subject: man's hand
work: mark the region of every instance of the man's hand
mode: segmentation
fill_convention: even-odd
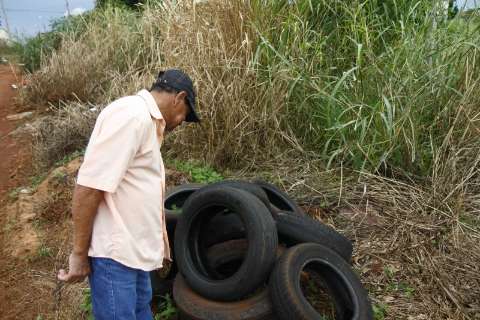
[[[104,196],[103,191],[87,187],[77,184],[74,191],[72,206],[72,213],[74,222],[73,249],[69,257],[69,266],[68,273],[64,270],[59,270],[58,279],[65,282],[71,283],[83,281],[90,272],[90,266],[88,256],[88,252],[92,233],[93,223],[98,207]]]
[[[60,269],[57,277],[60,280],[69,283],[74,283],[83,281],[90,273],[90,267],[89,260],[87,255],[79,255],[72,252],[69,257],[69,265],[68,274],[64,269]]]

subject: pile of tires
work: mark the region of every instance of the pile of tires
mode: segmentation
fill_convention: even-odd
[[[274,186],[265,182],[224,181],[210,185],[190,184],[183,185],[169,191],[165,200],[167,227],[175,258],[169,272],[160,279],[157,273],[152,273],[152,288],[158,294],[164,294],[173,289],[173,297],[180,314],[179,319],[215,319],[219,320],[276,319],[373,319],[372,310],[368,295],[350,265],[352,245],[348,239],[330,227],[309,217],[284,193]],[[314,289],[314,300],[305,293]]]

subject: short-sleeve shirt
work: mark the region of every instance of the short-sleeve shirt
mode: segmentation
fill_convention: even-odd
[[[78,173],[77,184],[104,191],[104,197],[99,206],[94,222],[91,242],[88,255],[92,257],[101,257],[110,258],[132,268],[149,271],[162,267],[163,258],[171,259],[166,229],[163,203],[165,187],[165,172],[160,149],[163,139],[165,122],[152,95],[146,90],[142,90],[137,95],[121,98],[108,105],[98,117],[87,147],[83,163]]]

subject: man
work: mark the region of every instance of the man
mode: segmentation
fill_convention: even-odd
[[[73,197],[72,210],[74,225],[74,241],[72,253],[69,257],[69,270],[59,270],[58,279],[67,282],[79,282],[89,277],[95,319],[135,319],[139,320],[152,319],[150,308],[151,292],[149,271],[162,267],[164,259],[171,260],[163,210],[163,203],[165,187],[165,174],[160,149],[165,131],[171,131],[183,122],[199,122],[195,109],[195,94],[191,80],[183,71],[171,69],[160,73],[150,92],[144,89],[136,95],[122,98],[111,103],[100,113],[91,136],[78,177]]]

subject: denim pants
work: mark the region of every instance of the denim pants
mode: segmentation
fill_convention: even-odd
[[[89,280],[91,291],[94,320],[151,320],[153,319],[150,307],[150,303],[152,296],[152,291],[150,281],[149,272],[131,268],[128,267],[108,258],[98,258],[90,257],[91,271]]]

